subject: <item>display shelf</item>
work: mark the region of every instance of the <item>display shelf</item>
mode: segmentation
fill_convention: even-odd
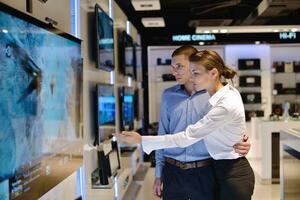
[[[285,74],[286,75],[295,75],[300,74],[300,72],[272,72],[272,74],[277,75]]]
[[[156,65],[156,67],[163,67],[163,68],[167,67],[171,67],[171,64],[167,64],[163,65]]]
[[[246,107],[255,106],[260,106],[263,104],[261,103],[244,103],[245,108]]]
[[[279,96],[277,97],[284,96],[296,96],[294,97],[300,96],[300,94],[277,94],[273,96],[275,97]]]

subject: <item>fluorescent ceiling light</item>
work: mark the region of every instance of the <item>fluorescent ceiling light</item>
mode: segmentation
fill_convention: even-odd
[[[227,33],[229,31],[226,29],[221,29],[220,32],[223,33]]]
[[[291,31],[293,32],[297,32],[299,30],[296,28],[292,28]]]
[[[160,17],[155,17],[157,18],[142,18],[142,23],[144,26],[145,27],[165,27],[165,23],[164,18]]]
[[[156,10],[160,10],[161,8],[160,1],[158,0],[131,0],[131,2],[133,6],[136,11],[143,11]]]
[[[275,26],[270,25],[267,25],[263,26],[210,26],[204,27],[198,26],[196,29],[196,33],[217,33],[218,30],[221,33],[262,33],[281,32],[296,32],[300,30],[300,25],[273,25]]]

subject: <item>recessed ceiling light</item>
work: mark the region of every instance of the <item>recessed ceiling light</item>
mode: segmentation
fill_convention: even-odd
[[[277,29],[273,30],[273,32],[280,32],[278,31],[280,30]]]
[[[259,45],[261,42],[259,41],[255,41],[255,44]]]
[[[227,33],[229,31],[227,29],[223,29],[219,31],[222,33]]]
[[[204,33],[210,33],[210,31],[209,30],[205,30]]]
[[[160,10],[161,8],[160,1],[158,0],[131,0],[131,2],[133,6],[136,11],[143,11],[156,10]]]
[[[142,18],[142,23],[144,26],[145,27],[165,27],[165,23],[164,18],[160,17],[155,17],[157,18]]]
[[[293,32],[297,32],[299,30],[296,28],[292,28],[291,31]]]
[[[220,31],[216,29],[215,29],[211,31],[213,32],[211,33],[218,33]]]
[[[204,45],[206,43],[203,42],[199,42],[199,45]]]

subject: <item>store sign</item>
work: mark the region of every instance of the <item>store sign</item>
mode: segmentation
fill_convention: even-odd
[[[182,42],[199,41],[214,41],[216,40],[216,36],[213,34],[194,34],[192,35],[188,34],[186,35],[173,35],[172,37],[172,41],[175,42]]]
[[[279,33],[279,39],[283,40],[296,39],[296,32],[283,32]]]

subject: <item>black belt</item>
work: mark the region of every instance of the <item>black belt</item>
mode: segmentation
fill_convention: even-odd
[[[166,157],[165,160],[167,163],[180,168],[181,169],[187,169],[198,168],[211,165],[213,164],[213,159],[209,159],[198,161],[189,162],[185,163],[168,157]]]

